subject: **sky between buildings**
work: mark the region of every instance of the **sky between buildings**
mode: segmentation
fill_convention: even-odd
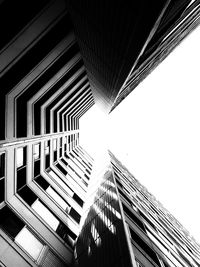
[[[96,105],[87,112],[80,120],[80,127],[81,131],[80,142],[84,148],[94,156],[98,154],[97,152],[108,148],[151,193],[186,227],[200,244],[200,231],[199,227],[200,223],[200,167],[200,26],[194,31],[128,96],[108,117],[100,111]]]

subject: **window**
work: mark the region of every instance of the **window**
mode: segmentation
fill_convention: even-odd
[[[50,152],[50,140],[46,141],[45,142],[45,169],[49,168],[50,166],[50,154],[49,156]]]
[[[164,261],[162,259],[162,262],[164,266],[165,267],[170,267],[170,265]]]
[[[54,161],[58,160],[57,159],[57,139],[53,139],[53,153]]]
[[[25,165],[26,165],[26,147],[19,147],[21,148],[17,148],[16,153],[16,162],[17,168],[19,168]]]
[[[120,194],[126,201],[126,203],[127,201],[130,206],[132,205],[132,202],[124,192],[119,188],[118,189],[118,190]]]
[[[50,170],[49,173],[49,175],[60,185],[60,189],[61,187],[66,193],[72,197],[74,193],[69,186],[66,186],[68,185],[64,183],[60,178],[54,171]]]
[[[150,229],[147,229],[147,232],[148,236],[153,243],[160,249],[160,251],[166,255],[168,255],[169,251],[169,247],[167,246],[166,245],[162,240],[161,241],[159,237],[158,239],[158,235],[157,237]]]
[[[56,166],[62,174],[67,175],[67,171],[58,163],[57,162]]]
[[[26,155],[26,147],[21,147],[16,149],[16,158],[17,174],[17,191],[25,185],[26,185],[26,166],[27,162]]]
[[[57,139],[53,139],[53,151],[57,150]]]
[[[69,215],[78,223],[80,222],[81,217],[79,213],[78,212],[77,213],[75,209],[71,208]]]
[[[55,190],[48,184],[44,178],[40,176],[40,177],[37,178],[36,181],[47,193],[48,195],[52,197],[55,202],[64,210],[68,213],[69,213],[72,218],[77,222],[79,223],[80,222],[80,218],[81,216],[72,208],[71,207]]]
[[[35,260],[37,260],[40,255],[42,250],[44,246],[29,230],[25,227],[18,233],[18,234],[15,239],[15,242],[19,245]]]
[[[55,232],[59,224],[59,222],[57,218],[40,202],[41,201],[37,199],[32,205],[31,207],[35,210],[46,223],[47,223]]]
[[[0,155],[0,203],[4,201],[5,195],[5,153],[1,154]]]
[[[36,160],[40,158],[40,144],[35,144],[33,148],[34,154],[33,153],[34,157],[34,160]]]
[[[70,208],[70,205],[67,203],[65,201],[56,191],[49,186],[46,190],[46,191],[56,202],[56,203],[66,211],[69,212]]]
[[[154,229],[156,230],[156,226],[154,225],[152,221],[150,221],[150,220],[143,212],[139,210],[140,215],[141,215],[146,222]]]
[[[134,231],[129,227],[132,240],[139,246],[142,251],[144,251],[147,256],[148,254],[148,257],[154,261],[157,265],[161,267],[159,260],[156,253],[152,250],[144,240]]]
[[[145,266],[141,264],[138,260],[139,259],[136,259],[136,263],[137,267],[143,267]]]
[[[74,193],[73,198],[82,208],[84,203],[83,201],[76,193]]]
[[[10,238],[14,239],[24,226],[25,225],[19,217],[15,215],[15,213],[10,210],[7,206],[4,206],[0,211],[0,219],[1,217],[0,224],[0,228],[1,228],[8,234]]]
[[[50,140],[46,141],[45,142],[45,155],[49,154],[50,150]]]
[[[75,240],[77,236],[63,223],[42,203],[38,198],[31,206],[37,213],[53,230],[67,243],[71,246],[73,245],[73,241],[71,240]]]
[[[0,228],[2,228],[10,238],[24,250],[35,260],[37,260],[44,246],[30,231],[25,225],[23,221],[10,209],[6,206],[0,210],[0,219],[1,217],[0,224]]]
[[[146,232],[145,228],[142,222],[134,213],[135,212],[133,212],[123,204],[122,203],[123,209],[124,211],[127,216],[141,229],[145,232]]]
[[[62,155],[62,137],[60,137],[60,158]]]
[[[25,186],[18,191],[19,196],[29,205],[31,206],[36,200],[37,198],[37,196],[27,185]]]
[[[33,146],[33,150],[34,166],[34,177],[38,176],[40,173],[40,144],[37,144]]]

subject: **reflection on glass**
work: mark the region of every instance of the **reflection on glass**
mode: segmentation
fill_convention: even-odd
[[[25,227],[24,227],[15,238],[15,242],[19,244],[24,250],[26,250],[31,257],[35,259],[33,260],[37,260],[41,252],[43,247],[44,247],[42,243]]]
[[[70,206],[54,191],[56,190],[54,190],[50,187],[48,187],[46,191],[58,204],[59,205],[65,210],[68,212],[69,212]]]
[[[53,150],[54,152],[57,148],[57,140],[55,139],[53,139]]]
[[[40,144],[36,144],[35,146],[34,144],[34,159],[37,160],[40,156]]]
[[[55,232],[59,224],[59,222],[53,214],[38,200],[36,200],[32,205],[31,207],[38,213],[38,216],[39,214],[49,226],[50,226]]]
[[[49,147],[50,149],[50,141],[48,140],[49,141],[45,141],[45,155],[48,155],[50,150]]]
[[[24,161],[24,148],[22,147],[18,148],[17,149],[16,156],[16,160],[17,168],[21,167],[22,165],[23,167]]]
[[[95,223],[92,223],[91,228],[91,232],[94,240],[97,246],[100,246],[102,242],[102,241],[98,232],[94,224]]]
[[[110,231],[114,234],[116,233],[116,228],[112,223],[109,218],[105,215],[104,211],[100,210],[96,205],[95,203],[93,207],[94,208],[96,212],[105,225],[109,230]]]
[[[105,201],[105,203],[104,203],[107,208],[119,219],[121,219],[121,215],[118,211],[113,208],[115,207],[112,207],[109,203]]]

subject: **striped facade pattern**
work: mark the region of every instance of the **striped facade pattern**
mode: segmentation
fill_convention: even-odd
[[[111,111],[126,97],[138,86],[140,82],[144,79],[174,50],[184,38],[198,26],[200,22],[200,5],[199,1],[183,1],[171,1],[166,11],[166,15],[162,19],[159,27],[135,66],[131,70],[119,92],[112,107]]]
[[[110,153],[112,166],[122,208],[122,211],[126,227],[129,234],[128,237],[134,254],[134,258],[137,264],[136,266],[177,267],[197,267],[200,263],[200,247],[190,235],[186,229],[178,222],[170,212],[166,210],[146,188],[142,185],[140,183],[115,157],[112,153]]]
[[[95,193],[92,193],[95,195],[94,202],[87,212],[86,210],[87,215],[76,243],[75,252],[75,266],[85,267],[86,266],[99,266],[97,267],[106,266],[125,267],[132,266],[126,238],[121,214],[120,210],[119,201],[114,181],[112,170],[107,169],[102,178],[102,182]]]
[[[95,194],[94,202],[87,212],[86,219],[76,243],[75,252],[76,266],[107,266],[160,267],[197,267],[200,263],[200,247],[187,231],[156,199],[116,158],[110,151],[110,166],[105,169],[104,174],[101,178],[102,182]]]
[[[1,89],[0,108],[1,112],[0,129],[0,219],[0,265],[13,266],[13,260],[16,266],[69,266],[73,259],[73,248],[75,240],[79,232],[79,226],[92,169],[93,160],[79,144],[79,120],[94,103],[86,72],[74,34],[65,1],[60,0],[50,1],[19,1],[15,3],[9,0],[0,2],[1,21],[7,24],[9,19],[16,22],[6,31],[1,25],[2,38],[0,42],[0,83]],[[30,238],[30,244],[25,244],[25,238]]]
[[[79,128],[79,119],[96,103],[102,105],[106,113],[110,112],[172,51],[175,46],[199,24],[199,0],[176,0],[142,1],[125,1],[29,0],[0,0],[0,111],[1,115],[0,124],[0,266],[13,267],[41,266],[46,267],[82,266],[149,267],[195,267],[200,265],[200,248],[188,233],[170,213],[163,208],[111,153],[110,167],[104,172],[101,183],[96,192],[94,202],[87,212],[86,220],[83,221],[95,161],[80,144],[79,139],[81,132]]]

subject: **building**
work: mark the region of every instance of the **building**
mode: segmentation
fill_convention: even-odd
[[[135,267],[156,267],[178,267],[199,266],[200,262],[200,247],[184,228],[156,199],[114,156],[110,151],[110,159],[108,165],[102,170],[103,174],[100,178],[101,182],[94,194],[94,202],[86,213],[87,215],[76,245],[75,252],[76,266],[96,266]]]
[[[165,0],[159,1],[128,1],[125,6],[122,1],[83,1],[47,0],[16,1],[2,0],[0,4],[0,95],[0,110],[1,114],[0,129],[0,266],[60,266],[72,266],[74,259],[74,247],[82,225],[90,186],[94,160],[79,143],[79,120],[94,103],[100,104],[107,113],[113,110],[120,102],[187,34],[199,24],[199,2],[186,0],[176,1]],[[119,219],[118,227],[111,227],[113,232],[120,232],[112,239],[113,245],[119,239],[123,248],[122,264],[129,267],[136,264],[125,224],[122,202],[116,184],[117,178],[111,174],[104,184],[115,185],[112,197],[119,197],[116,202],[115,215]],[[75,264],[79,261],[79,244],[84,228],[77,242]],[[195,265],[198,260],[198,251],[189,258]],[[87,245],[87,258],[93,251],[92,245]],[[112,154],[112,164],[116,165],[117,161]],[[190,249],[196,251],[195,245],[191,243]],[[154,264],[163,261],[161,256]],[[95,227],[92,223],[92,228],[95,233]]]
[[[1,91],[0,106],[2,117],[0,124],[1,131],[0,136],[0,219],[0,266],[70,266],[73,258],[73,250],[74,242],[79,232],[79,225],[92,168],[93,160],[79,144],[79,119],[94,103],[86,72],[73,31],[68,12],[64,1],[25,1],[1,1],[0,6],[1,28],[1,35],[5,38],[1,38],[0,67],[0,83]]]
[[[144,0],[136,1],[129,0],[123,1],[118,0],[102,1],[92,1],[87,0],[83,2],[76,0],[68,0],[68,6],[73,23],[76,35],[84,61],[93,94],[96,102],[104,108],[107,112],[111,112],[141,81],[178,45],[182,39],[190,33],[199,23],[199,5],[198,1],[183,0],[161,1],[148,1]]]

